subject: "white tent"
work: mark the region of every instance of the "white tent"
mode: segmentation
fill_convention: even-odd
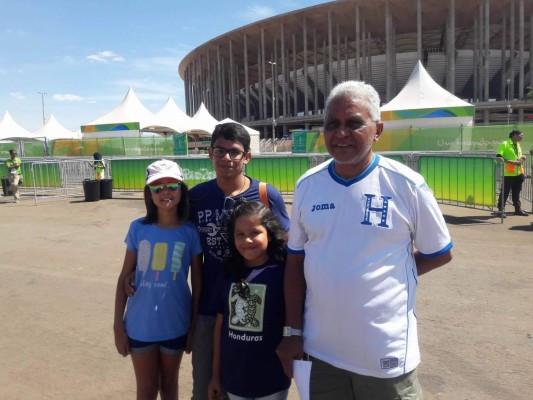
[[[0,140],[12,140],[37,139],[35,135],[29,131],[23,128],[13,120],[13,119],[7,110],[0,120]]]
[[[251,139],[251,145],[250,143],[251,152],[256,154],[260,152],[260,132],[245,125],[228,118],[225,119],[219,122],[220,124],[225,123],[236,123],[242,125],[246,130],[249,134]]]
[[[194,124],[194,120],[186,114],[177,106],[172,97],[169,96],[168,100],[161,110],[155,114],[152,124],[147,126],[141,126],[141,129],[146,132],[152,132],[165,135],[185,132],[193,129]]]
[[[205,106],[203,101],[200,106],[192,118],[194,120],[194,124],[192,130],[194,131],[198,130],[202,130],[211,135],[214,130],[215,126],[219,123],[209,112]]]
[[[34,131],[33,135],[42,138],[46,138],[46,140],[67,139],[77,139],[81,138],[81,132],[74,132],[69,130],[60,124],[56,119],[52,113],[49,118],[43,126],[35,131]]]
[[[133,88],[129,88],[128,92],[119,106],[107,114],[82,127],[83,137],[108,137],[139,136],[140,127],[149,126],[153,124],[154,114],[147,109],[141,102],[133,90]],[[115,124],[118,125],[111,130],[98,129],[97,125],[111,125]],[[139,123],[139,130],[131,129],[124,124],[128,123]]]
[[[381,118],[384,124],[384,129],[389,130],[412,127],[416,128],[423,127],[441,127],[468,126],[473,124],[475,110],[474,106],[460,99],[437,84],[427,72],[419,60],[405,86],[392,101],[381,107]]]

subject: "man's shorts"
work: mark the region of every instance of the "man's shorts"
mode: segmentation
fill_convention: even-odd
[[[180,355],[185,349],[186,345],[187,335],[186,335],[172,339],[154,342],[149,342],[139,341],[128,337],[130,349],[130,352],[136,354],[143,353],[155,350],[159,350],[160,352],[169,355]]]
[[[308,356],[312,363],[310,390],[311,394],[311,400],[325,400],[336,399],[353,400],[357,399],[374,400],[387,400],[392,399],[419,400],[423,400],[422,390],[418,380],[416,369],[398,377],[390,378],[379,378],[357,374],[352,372],[335,367],[314,357]]]

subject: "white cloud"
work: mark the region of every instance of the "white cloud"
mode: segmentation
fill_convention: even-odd
[[[10,96],[18,100],[23,100],[27,97],[25,95],[20,92],[9,92]]]
[[[263,6],[255,5],[254,5],[247,8],[244,13],[244,16],[249,19],[253,21],[255,21],[267,18],[276,15],[276,13],[272,8]]]
[[[60,101],[72,102],[81,101],[84,99],[82,97],[72,94],[55,94],[51,97],[55,100]]]
[[[103,63],[108,63],[109,61],[120,62],[124,62],[126,59],[122,56],[111,51],[107,50],[108,51],[103,51],[96,54],[93,54],[86,57],[89,61],[91,61]]]

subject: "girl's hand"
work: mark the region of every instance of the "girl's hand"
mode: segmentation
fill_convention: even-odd
[[[129,354],[129,343],[127,335],[123,325],[114,327],[115,345],[118,352],[120,354],[125,357]]]
[[[208,399],[211,400],[217,400],[222,399],[224,398],[222,388],[220,384],[220,382],[218,378],[212,377],[209,383],[208,388]]]
[[[135,293],[135,270],[134,270],[129,273],[129,274],[125,276],[124,281],[124,291],[128,297],[132,297]]]

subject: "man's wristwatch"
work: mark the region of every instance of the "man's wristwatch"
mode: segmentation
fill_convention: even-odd
[[[302,336],[303,332],[302,329],[298,329],[288,326],[284,326],[283,329],[283,335],[284,337],[297,336]]]

